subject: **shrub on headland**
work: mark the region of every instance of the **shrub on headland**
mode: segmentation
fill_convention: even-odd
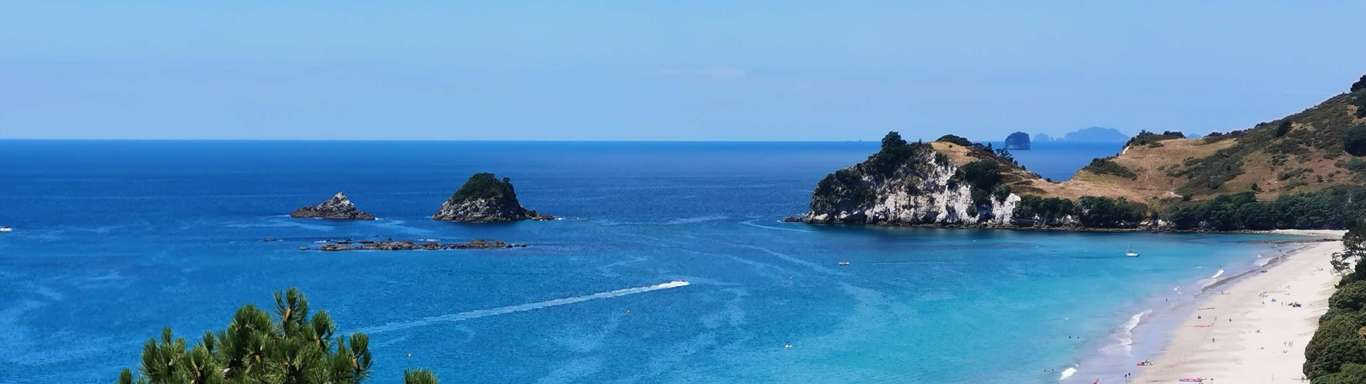
[[[1091,196],[1083,196],[1078,200],[1077,207],[1079,212],[1078,219],[1083,226],[1095,228],[1129,228],[1136,227],[1147,218],[1148,211],[1147,206],[1141,203],[1131,202],[1123,198],[1114,198]]]
[[[1012,213],[1011,224],[1030,227],[1049,227],[1067,225],[1079,225],[1090,228],[1131,228],[1139,226],[1149,215],[1148,207],[1143,204],[1129,201],[1125,199],[1094,196],[1084,196],[1076,201],[1060,198],[1048,198],[1029,195],[1022,197]]]
[[[1348,153],[1354,156],[1366,156],[1366,125],[1355,125],[1345,130],[1343,134],[1343,140],[1344,150]]]
[[[1129,179],[1136,179],[1137,175],[1131,170],[1113,161],[1113,157],[1107,157],[1105,158],[1098,158],[1094,159],[1086,166],[1082,169],[1098,174],[1107,174]]]
[[[969,147],[973,145],[971,141],[963,137],[955,135],[950,134],[939,137],[936,141],[946,142],[956,144],[962,146]]]
[[[1075,215],[1076,207],[1075,203],[1071,200],[1060,198],[1050,197],[1046,198],[1032,195],[1026,195],[1021,198],[1012,214],[1011,222],[1016,225],[1048,227],[1068,224],[1068,217]]]
[[[1160,134],[1143,130],[1137,135],[1131,138],[1126,142],[1125,147],[1142,145],[1155,146],[1160,146],[1159,141],[1173,139],[1185,138],[1185,136],[1182,132],[1176,131],[1165,131]]]
[[[1177,229],[1224,230],[1296,228],[1304,229],[1347,228],[1366,215],[1366,187],[1353,187],[1339,186],[1313,192],[1280,196],[1272,201],[1258,201],[1252,191],[1218,196],[1211,200],[1178,204],[1168,209],[1165,218]]]
[[[275,294],[277,322],[266,311],[249,304],[239,309],[225,330],[205,333],[199,343],[188,349],[185,339],[174,337],[170,328],[164,328],[159,339],[149,339],[144,346],[141,358],[140,377],[135,378],[132,370],[124,369],[117,380],[119,384],[144,383],[150,384],[213,383],[279,383],[284,384],[343,383],[359,383],[367,379],[372,362],[366,333],[352,333],[349,338],[338,335],[334,338],[335,326],[327,312],[320,310],[310,317],[308,301],[298,290],[292,288]],[[435,377],[428,370],[405,372],[405,384],[436,384]]]
[[[998,162],[988,159],[972,161],[959,168],[954,178],[972,186],[972,198],[975,206],[990,205],[990,196],[1002,179],[1001,173],[1002,167]]]

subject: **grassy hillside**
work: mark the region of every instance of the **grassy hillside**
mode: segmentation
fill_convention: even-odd
[[[1079,171],[1072,182],[1064,183],[1063,188],[1126,194],[1153,205],[1165,206],[1177,201],[1202,201],[1230,193],[1253,192],[1259,200],[1270,200],[1283,195],[1313,192],[1340,185],[1362,185],[1366,178],[1366,158],[1348,152],[1348,132],[1362,129],[1366,121],[1366,88],[1354,92],[1337,95],[1305,111],[1247,129],[1195,139],[1186,139],[1172,133],[1141,135],[1130,142],[1121,153],[1106,162],[1132,172],[1133,177],[1125,177],[1105,168],[1091,166]]]
[[[1006,182],[1019,194],[1078,199],[1084,196],[1121,197],[1156,207],[1169,207],[1183,203],[1207,201],[1223,195],[1250,192],[1259,200],[1273,200],[1281,196],[1314,192],[1335,186],[1366,186],[1366,86],[1355,86],[1355,91],[1338,95],[1302,112],[1242,130],[1225,133],[1215,133],[1203,138],[1184,138],[1179,132],[1143,133],[1129,141],[1120,154],[1095,160],[1069,180],[1060,183],[1050,182],[1014,164],[1004,171]],[[932,143],[936,150],[947,155],[959,166],[988,155],[957,143],[942,140]],[[1354,154],[1349,151],[1351,146],[1363,147]],[[1360,144],[1353,140],[1361,135]]]
[[[1199,229],[1342,228],[1366,212],[1366,76],[1346,93],[1338,95],[1304,111],[1246,129],[1189,139],[1179,132],[1141,133],[1127,142],[1123,150],[1114,156],[1095,159],[1066,182],[1054,182],[1043,178],[1014,162],[1007,154],[949,135],[930,144],[932,148],[962,168],[987,160],[1000,164],[998,181],[991,193],[1007,191],[1024,197],[1026,217],[1042,206],[1077,207],[1058,211],[1085,215],[1087,209],[1081,202],[1108,200],[1140,213],[1128,215],[1172,224],[1175,229]]]

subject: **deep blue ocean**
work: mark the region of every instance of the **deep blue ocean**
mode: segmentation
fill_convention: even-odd
[[[428,368],[449,383],[1054,383],[1065,368],[1080,364],[1075,382],[1118,373],[1155,348],[1161,317],[1222,269],[1233,275],[1276,251],[1263,235],[1091,233],[827,227],[780,223],[783,216],[801,212],[820,177],[868,157],[877,143],[269,142],[193,141],[0,141],[0,223],[15,229],[0,235],[0,383],[111,383],[123,367],[137,367],[142,343],[167,326],[193,341],[206,330],[224,328],[236,307],[250,302],[271,309],[273,291],[298,286],[315,308],[328,310],[343,332],[369,332],[375,361],[371,383],[399,382],[404,368]],[[431,221],[428,216],[471,174],[482,170],[511,178],[524,206],[565,219],[502,225],[464,225]],[[336,239],[495,239],[528,244],[527,248],[502,250],[328,253],[298,250],[319,240]],[[290,219],[286,212],[322,201],[341,190],[380,221],[340,222]],[[1042,151],[1016,156],[1044,176],[1068,175],[1090,158],[1063,162]],[[1135,333],[1125,323],[1144,310],[1152,310]],[[1128,247],[1142,251],[1139,259],[1122,256]]]

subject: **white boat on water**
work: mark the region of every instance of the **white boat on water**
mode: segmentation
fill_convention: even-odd
[[[1140,253],[1134,250],[1130,249],[1125,252],[1125,256],[1128,257],[1136,257],[1140,256]]]
[[[12,232],[13,230],[14,229],[8,226],[0,226],[0,232]]]

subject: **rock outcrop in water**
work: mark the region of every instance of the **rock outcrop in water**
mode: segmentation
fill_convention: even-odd
[[[290,216],[296,218],[318,218],[334,220],[374,220],[375,216],[369,213],[359,210],[353,202],[342,192],[338,192],[331,198],[319,204],[312,206],[300,208],[290,213]]]
[[[469,178],[464,185],[447,200],[433,216],[434,220],[474,223],[511,222],[529,219],[538,220],[548,220],[554,217],[540,215],[523,207],[519,202],[512,184],[508,178],[499,179],[491,173],[476,173]]]
[[[466,242],[443,243],[435,240],[384,240],[380,241],[362,240],[358,241],[344,240],[337,240],[324,242],[316,249],[329,252],[365,250],[380,251],[446,250],[485,249],[495,249],[518,248],[526,247],[526,245],[510,243],[499,240],[487,240],[477,239]],[[306,246],[303,250],[309,250]]]
[[[985,158],[962,167],[953,163],[947,155],[937,152],[931,144],[905,142],[896,132],[891,132],[883,140],[881,150],[864,162],[829,175],[819,182],[812,196],[809,211],[802,215],[791,217],[787,221],[826,224],[917,225],[922,224],[1006,224],[1020,198],[1009,191],[994,188],[1000,184],[999,160],[989,151],[980,150],[973,153]],[[948,136],[940,139],[945,145],[974,147],[962,137]]]

